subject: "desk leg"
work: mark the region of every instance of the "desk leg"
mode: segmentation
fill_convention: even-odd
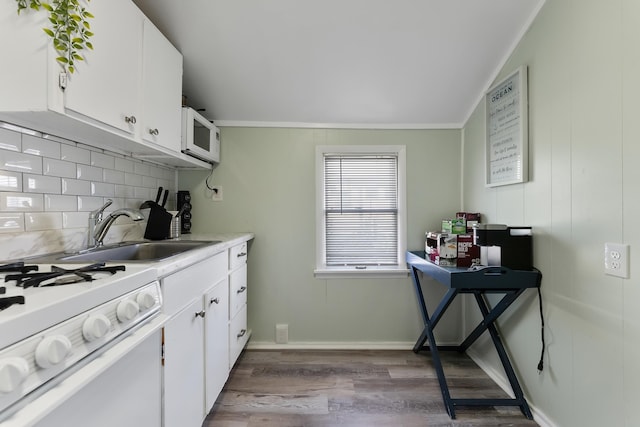
[[[491,321],[487,326],[491,337],[511,386],[515,396],[515,402],[520,408],[523,414],[529,419],[534,419],[521,389],[515,373],[511,364],[508,356],[500,338],[495,324]],[[479,293],[474,293],[477,303],[484,317],[487,318],[489,314],[489,309],[482,294],[478,292]]]
[[[437,376],[446,409],[451,419],[455,419],[455,411],[454,404],[450,395],[438,349],[433,332],[433,328],[435,325],[432,321],[433,318],[436,324],[457,293],[455,290],[450,290],[440,303],[432,318],[429,317],[418,275],[418,270],[412,267],[412,277],[424,324],[424,328],[418,340],[414,346],[413,350],[416,354],[423,348],[426,341],[428,341],[433,363]]]

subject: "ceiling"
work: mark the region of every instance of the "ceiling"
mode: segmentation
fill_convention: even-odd
[[[543,4],[543,0],[134,0],[143,11],[184,55],[183,91],[191,107],[207,109],[203,114],[220,125],[266,126],[311,126],[393,128],[459,128],[464,124]]]

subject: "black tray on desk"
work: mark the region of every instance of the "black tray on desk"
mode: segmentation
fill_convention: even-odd
[[[457,267],[446,267],[437,265],[427,259],[425,251],[409,251],[406,256],[406,262],[410,265],[449,287],[461,290],[466,289],[476,289],[480,286],[484,291],[530,288],[539,287],[541,280],[541,274],[537,269],[531,270],[513,270],[505,267],[493,266],[482,266],[474,269]]]

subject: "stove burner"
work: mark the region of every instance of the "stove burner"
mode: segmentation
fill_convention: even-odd
[[[0,265],[0,272],[19,272],[24,274],[33,271],[38,271],[38,265],[25,266],[23,262],[15,262],[7,264],[3,265]],[[15,304],[24,304],[25,300],[24,296],[4,296],[0,297],[0,311],[5,309]],[[5,286],[0,287],[0,295],[5,295],[7,291]]]
[[[17,286],[23,288],[52,286],[76,283],[82,281],[91,281],[96,280],[91,273],[102,272],[106,272],[114,274],[118,271],[125,271],[125,265],[105,267],[105,263],[96,263],[84,267],[73,269],[66,269],[55,266],[51,266],[51,272],[41,272],[33,273],[11,274],[5,276],[5,282],[13,280],[17,281]],[[44,283],[46,280],[58,279],[50,283]]]
[[[38,271],[38,265],[33,265],[25,266],[23,261],[19,261],[21,262],[16,262],[3,265],[0,265],[0,272],[14,272],[27,273],[31,271]]]

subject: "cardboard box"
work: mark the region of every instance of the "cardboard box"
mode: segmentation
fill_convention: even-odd
[[[462,234],[457,236],[457,266],[459,267],[468,268],[475,264],[480,264],[480,247],[473,244],[473,235],[469,234]]]
[[[467,232],[467,228],[466,221],[464,218],[456,218],[456,219],[452,221],[452,228],[451,232],[454,234],[464,234]]]
[[[442,220],[442,225],[441,229],[442,233],[452,233],[453,221],[454,220]]]
[[[456,260],[457,256],[457,237],[455,234],[434,232],[427,232],[426,234],[425,251],[430,260],[435,263],[441,265],[439,260],[448,259]]]
[[[466,222],[467,233],[469,233],[473,232],[473,226],[481,222],[481,214],[479,213],[462,212],[458,212],[457,211],[456,216],[457,217],[465,218]]]

